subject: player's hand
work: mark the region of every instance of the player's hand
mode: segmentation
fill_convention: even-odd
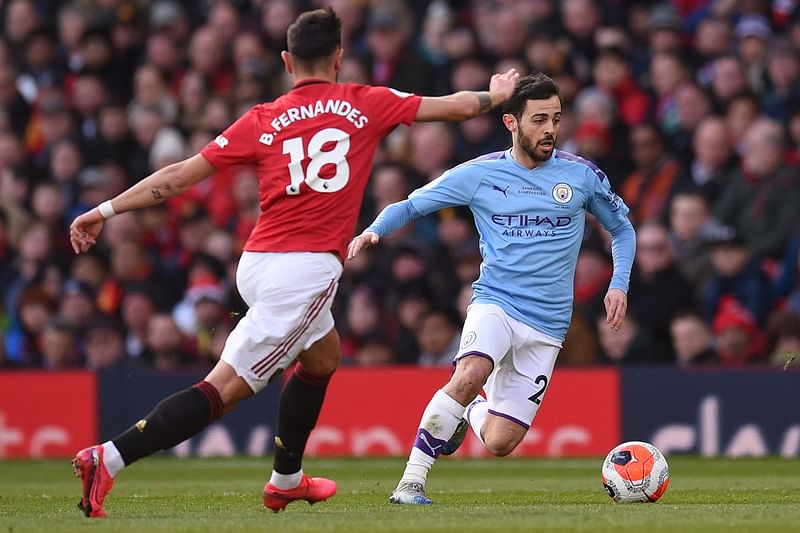
[[[619,330],[626,315],[627,309],[627,296],[625,292],[619,289],[612,288],[608,290],[604,300],[605,307],[607,312],[606,321],[610,328],[616,331]]]
[[[70,242],[75,253],[87,252],[96,242],[96,239],[103,227],[105,219],[102,216],[97,208],[93,209],[82,214],[75,219],[70,226]]]
[[[499,97],[502,103],[506,102],[511,96],[515,88],[520,77],[520,75],[513,67],[503,74],[494,74],[491,78],[489,85],[489,93],[494,97]]]
[[[380,239],[376,233],[368,231],[366,231],[354,238],[348,246],[347,259],[352,259],[357,256],[359,252],[363,249],[378,243]]]

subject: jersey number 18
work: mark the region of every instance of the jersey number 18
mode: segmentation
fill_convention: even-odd
[[[283,143],[283,155],[289,154],[290,160],[288,166],[291,182],[286,188],[286,194],[291,195],[300,195],[300,186],[304,181],[311,190],[323,193],[331,193],[341,190],[348,182],[350,175],[350,168],[346,157],[350,146],[350,135],[337,128],[326,128],[313,135],[309,141],[307,147],[308,166],[304,174],[302,163],[305,157],[304,140],[300,137],[288,139]],[[335,165],[336,170],[332,177],[326,178],[321,177],[320,173],[323,167],[330,164]],[[332,149],[323,151],[322,147],[329,143],[335,143]]]

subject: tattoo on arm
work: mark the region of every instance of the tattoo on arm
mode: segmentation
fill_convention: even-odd
[[[160,191],[156,188],[150,190],[154,199],[158,200],[162,199],[162,195]]]
[[[489,93],[484,91],[485,92],[476,92],[475,94],[478,99],[479,103],[479,113],[484,114],[492,109],[492,102],[491,97]]]

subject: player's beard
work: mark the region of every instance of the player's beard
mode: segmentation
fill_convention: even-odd
[[[543,162],[548,160],[552,155],[555,145],[555,136],[549,136],[541,139],[535,144],[520,128],[517,130],[516,145],[524,151],[534,162]],[[544,149],[539,143],[544,141],[549,141],[553,142],[551,150]]]

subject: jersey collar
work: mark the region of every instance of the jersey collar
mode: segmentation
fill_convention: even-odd
[[[511,147],[505,151],[505,155],[506,159],[510,161],[515,165],[527,172],[533,172],[538,170],[546,166],[550,165],[553,160],[556,159],[557,149],[554,149],[553,152],[548,160],[541,163],[532,169],[529,169],[520,163],[513,157]]]
[[[308,78],[310,79],[305,79],[300,81],[293,86],[291,90],[297,89],[311,85],[320,84],[331,84],[333,83],[327,80],[312,78]]]

